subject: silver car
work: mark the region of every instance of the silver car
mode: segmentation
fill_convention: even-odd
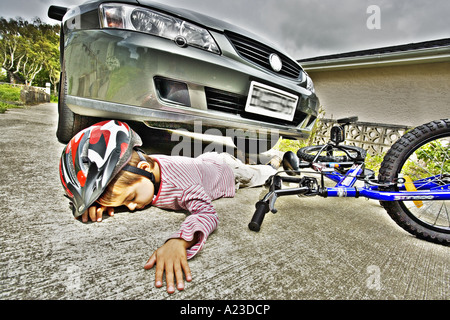
[[[92,1],[71,9],[55,6],[49,7],[49,17],[62,21],[61,44],[61,78],[57,137],[62,142],[66,142],[80,130],[101,118],[110,118],[143,123],[148,127],[169,130],[184,129],[191,130],[200,123],[203,131],[213,127],[223,134],[235,138],[266,139],[269,132],[275,132],[285,138],[297,139],[308,137],[317,116],[319,104],[311,79],[298,63],[281,50],[255,35],[228,23],[191,11],[148,1],[121,0],[120,2]]]

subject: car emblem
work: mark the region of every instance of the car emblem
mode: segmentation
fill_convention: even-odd
[[[280,58],[277,54],[271,54],[269,58],[269,61],[272,68],[275,72],[279,72],[282,68],[282,62]]]

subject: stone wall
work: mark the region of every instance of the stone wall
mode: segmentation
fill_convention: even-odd
[[[21,100],[24,104],[29,105],[39,104],[41,103],[50,102],[50,95],[46,90],[45,88],[32,87],[28,86],[23,86],[21,92]]]

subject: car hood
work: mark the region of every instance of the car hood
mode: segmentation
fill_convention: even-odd
[[[143,6],[167,13],[189,21],[201,26],[205,27],[205,28],[223,33],[225,31],[229,31],[237,33],[263,43],[275,48],[278,47],[266,39],[265,39],[247,30],[222,20],[184,8],[174,7],[160,3],[152,1],[144,0],[134,0],[138,3]],[[277,48],[278,51],[283,51],[279,49],[281,48]]]
[[[146,0],[89,0],[80,6],[83,12],[97,10],[99,5],[102,3],[113,2],[117,2],[143,6],[186,20],[213,31],[222,33],[226,31],[230,31],[247,37],[269,46],[289,57],[289,55],[276,45],[266,39],[247,30],[222,20],[184,8],[176,7],[157,2]],[[67,19],[71,16],[68,12],[64,18]],[[292,58],[293,61],[296,61]]]

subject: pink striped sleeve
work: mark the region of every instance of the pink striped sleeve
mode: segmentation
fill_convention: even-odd
[[[218,224],[218,220],[217,215],[205,214],[189,215],[176,233],[172,234],[170,238],[180,238],[186,241],[190,241],[194,238],[194,234],[198,232],[198,236],[197,241],[191,248],[187,249],[187,259],[193,258],[203,247],[206,242],[208,236],[216,229]]]
[[[187,250],[187,258],[190,259],[196,255],[203,247],[208,237],[218,226],[218,217],[209,197],[201,186],[194,186],[184,192],[183,197],[183,202],[186,208],[190,211],[191,215],[188,216],[182,224],[179,230],[169,238],[181,238],[187,241],[191,241],[197,232],[197,243]]]

